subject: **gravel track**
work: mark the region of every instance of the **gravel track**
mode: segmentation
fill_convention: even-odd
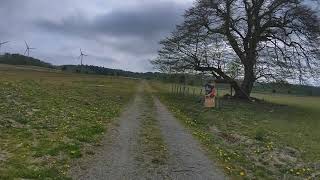
[[[219,180],[226,179],[222,171],[218,170],[218,169],[209,159],[201,148],[201,145],[193,137],[177,120],[159,100],[155,98],[155,105],[157,109],[157,117],[160,123],[161,128],[164,139],[167,144],[170,155],[171,156],[169,164],[170,170],[169,174],[172,179],[179,180]]]
[[[169,161],[160,167],[155,167],[143,168],[148,159],[143,162],[136,159],[142,155],[143,151],[138,143],[141,123],[142,119],[148,116],[151,108],[146,104],[143,86],[141,86],[135,98],[118,119],[118,125],[109,130],[104,139],[101,146],[94,150],[95,154],[91,156],[79,160],[72,168],[70,173],[71,179],[88,180],[133,180],[156,179],[193,180],[215,180],[226,179],[222,172],[217,169],[215,165],[211,162],[202,150],[200,145],[185,128],[181,125],[158,99],[154,98],[156,113],[153,113],[154,117],[158,122],[165,143],[168,149]]]
[[[136,147],[137,139],[140,123],[141,118],[141,114],[143,110],[143,102],[140,91],[132,103],[119,119],[119,126],[112,130],[111,133],[107,133],[102,148],[95,153],[94,157],[89,160],[88,162],[82,163],[72,170],[72,178],[82,180],[109,180],[107,179],[114,180],[139,179],[135,167],[135,162],[134,158],[138,152],[135,151]]]

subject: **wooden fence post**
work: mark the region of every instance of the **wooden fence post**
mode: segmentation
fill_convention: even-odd
[[[230,84],[231,92],[231,97],[233,94],[233,88]]]

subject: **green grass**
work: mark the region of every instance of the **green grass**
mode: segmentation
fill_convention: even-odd
[[[192,130],[194,134],[210,152],[214,159],[218,160],[227,173],[236,178],[249,178],[268,179],[283,178],[286,173],[287,178],[291,176],[306,178],[311,177],[312,174],[320,171],[320,170],[315,168],[314,164],[319,164],[320,160],[320,101],[320,97],[302,97],[283,95],[261,94],[252,94],[267,101],[263,103],[248,103],[240,101],[228,100],[220,100],[221,109],[205,109],[199,101],[199,96],[179,96],[171,94],[168,86],[157,83],[153,83],[153,87],[159,91],[158,94],[161,98],[170,108],[181,121]]]
[[[150,93],[150,88],[146,84],[143,96],[144,100],[146,104],[145,108],[143,112],[143,118],[141,124],[141,128],[139,134],[139,138],[138,143],[142,151],[139,155],[138,159],[141,161],[140,166],[145,169],[157,169],[160,171],[159,167],[166,164],[168,159],[168,154],[167,147],[162,136],[161,130],[159,126],[158,122],[155,118],[155,109],[153,99]]]
[[[58,72],[37,71],[28,69],[20,70],[9,66],[4,67],[0,67],[0,179],[13,179],[17,178],[34,179],[69,179],[66,175],[71,163],[73,159],[82,157],[84,146],[97,144],[109,125],[119,114],[126,103],[130,100],[134,93],[136,81],[128,79],[105,77],[107,76],[91,76],[72,74],[66,74]]]

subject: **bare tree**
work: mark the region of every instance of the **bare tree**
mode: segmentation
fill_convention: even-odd
[[[318,14],[303,0],[198,0],[194,7],[188,10],[185,15],[185,21],[182,25],[178,26],[175,32],[168,38],[160,43],[164,46],[159,52],[159,57],[153,61],[154,65],[162,70],[169,64],[177,70],[185,68],[201,71],[211,72],[214,77],[228,81],[234,88],[236,92],[235,96],[241,98],[249,98],[251,92],[254,84],[258,79],[270,80],[297,79],[301,81],[308,77],[318,75],[316,71],[320,65],[320,22]],[[234,72],[235,68],[238,72],[237,75],[243,79],[240,85],[235,81]]]

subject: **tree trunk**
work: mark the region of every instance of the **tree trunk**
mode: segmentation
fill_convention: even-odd
[[[250,97],[251,91],[252,91],[255,80],[254,70],[253,69],[253,65],[251,64],[247,65],[245,65],[245,73],[243,83],[242,81],[240,91],[234,90],[236,91],[235,96],[236,97],[242,99],[249,99]]]
[[[253,65],[249,66],[245,66],[245,75],[244,80],[240,86],[237,81],[227,75],[220,69],[219,69],[212,67],[195,67],[195,70],[200,71],[214,71],[220,78],[220,80],[224,80],[222,81],[227,82],[232,86],[235,91],[235,93],[234,97],[236,98],[248,100],[250,99],[250,95],[255,79],[253,68]]]
[[[245,93],[236,81],[230,83],[232,87],[235,91],[235,93],[234,97],[236,98],[249,100],[250,97]]]

